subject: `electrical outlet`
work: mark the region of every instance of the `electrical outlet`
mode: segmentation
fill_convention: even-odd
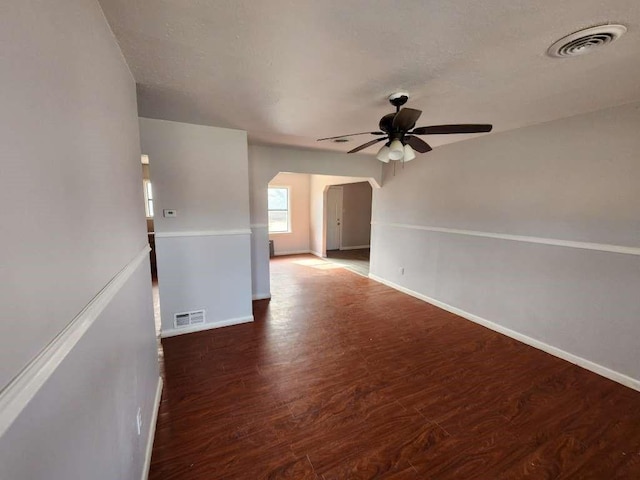
[[[171,209],[163,209],[163,216],[167,218],[170,217],[176,217],[177,215],[177,210]]]
[[[142,420],[141,407],[138,407],[136,418],[137,434],[140,435],[141,435],[142,425]]]

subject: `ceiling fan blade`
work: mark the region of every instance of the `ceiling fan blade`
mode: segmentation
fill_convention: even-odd
[[[417,137],[412,136],[405,137],[407,143],[416,151],[420,153],[425,153],[431,151],[432,147],[421,139]]]
[[[492,125],[488,124],[453,124],[451,125],[438,125],[415,128],[411,133],[412,134],[422,135],[429,134],[460,134],[479,133],[490,132],[492,129]]]
[[[400,131],[405,132],[413,128],[416,122],[421,115],[422,111],[410,108],[402,108],[395,116],[392,123],[393,129]]]
[[[343,138],[353,136],[369,134],[374,135],[387,135],[383,132],[379,131],[374,131],[376,132],[364,132],[338,136],[322,138],[317,140],[318,141],[330,140],[335,139]]]
[[[388,139],[388,137],[384,137],[382,138],[378,138],[370,141],[351,150],[346,153],[355,153],[369,147],[369,146],[373,145],[377,143]]]

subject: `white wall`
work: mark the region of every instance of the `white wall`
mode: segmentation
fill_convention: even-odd
[[[143,152],[150,157],[150,174],[154,189],[156,215],[154,221],[158,276],[163,336],[181,333],[174,329],[174,315],[181,312],[205,309],[207,324],[204,328],[252,320],[248,172],[246,132],[234,130],[159,120],[140,118],[141,143]],[[177,209],[177,217],[164,218],[163,209]]]
[[[369,179],[380,186],[382,170],[380,162],[374,158],[362,155],[354,155],[289,148],[253,145],[249,147],[249,179],[251,210],[251,262],[253,298],[269,298],[270,292],[268,234],[267,184],[280,172],[285,172],[330,175],[345,175]],[[313,197],[310,208],[313,213]]]
[[[269,184],[270,187],[284,186],[289,188],[290,218],[290,227],[291,231],[287,233],[281,233],[269,234],[269,239],[274,241],[275,255],[282,255],[309,252],[309,199],[310,175],[306,174],[286,173],[278,173]]]
[[[342,228],[342,244],[341,248],[346,249],[356,247],[364,247],[370,245],[371,225],[372,199],[372,186],[367,182],[360,182],[358,183],[348,184],[343,186],[343,205]]]
[[[495,324],[498,328],[509,329],[529,342],[640,388],[640,349],[636,348],[640,332],[640,255],[640,162],[637,155],[640,150],[640,104],[634,104],[440,147],[410,163],[394,175],[386,168],[383,188],[374,192],[371,274]]]
[[[0,479],[140,479],[159,378],[154,330],[140,162],[135,83],[96,1],[27,2],[11,0],[3,2],[0,29],[4,66],[0,71],[0,137],[1,153],[0,198],[7,207],[0,226],[0,242],[4,253],[0,261],[0,304],[3,314],[0,330]],[[135,419],[138,406],[143,410],[143,435],[137,436]]]
[[[325,240],[324,236],[326,211],[325,198],[327,184],[323,180],[324,176],[316,175],[312,175],[310,185],[310,248],[311,252],[318,256],[326,257]]]

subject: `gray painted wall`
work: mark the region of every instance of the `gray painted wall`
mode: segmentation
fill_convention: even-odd
[[[357,183],[343,185],[342,247],[351,247],[369,245],[370,243],[372,206],[372,186],[367,182],[361,182]]]
[[[246,132],[242,131],[159,120],[140,118],[141,150],[150,157],[149,171],[154,190],[156,215],[154,221],[159,290],[163,334],[174,333],[174,314],[182,312],[205,309],[207,323],[214,324],[223,322],[246,321],[252,319],[248,169]],[[163,209],[177,209],[177,217],[163,218]]]
[[[636,348],[640,332],[640,256],[480,236],[476,233],[504,234],[640,248],[640,158],[640,104],[633,104],[444,146],[409,163],[394,176],[390,166],[385,169],[383,188],[374,192],[371,271],[374,275],[635,379],[640,379],[640,349]],[[457,233],[438,230],[443,228],[470,231]]]
[[[0,137],[1,153],[0,198],[7,207],[0,226],[0,241],[4,254],[0,262],[0,305],[3,312],[0,333],[0,401],[28,390],[14,388],[16,376],[63,330],[147,244],[141,184],[142,178],[134,81],[96,0],[66,0],[58,2],[28,2],[9,0],[2,3],[0,19],[0,42],[3,47],[0,98]],[[29,393],[29,398],[0,439],[0,478],[10,480],[90,478],[95,479],[140,479],[158,378],[149,268],[143,261],[41,387]],[[135,421],[138,406],[143,410],[143,435],[137,436]]]

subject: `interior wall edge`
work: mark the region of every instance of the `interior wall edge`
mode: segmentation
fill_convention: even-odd
[[[635,247],[620,245],[603,244],[597,243],[569,240],[508,234],[466,230],[410,224],[391,223],[376,221],[372,221],[371,225],[375,227],[386,227],[426,231],[480,237],[548,245],[607,252],[614,253],[634,255],[640,255],[640,247]]]
[[[479,316],[458,308],[397,284],[377,275],[370,273],[369,278],[396,290],[428,303],[499,333],[576,365],[635,390],[640,392],[640,379],[636,379],[556,347],[503,326]]]
[[[162,376],[159,376],[156,391],[152,413],[152,417],[149,424],[149,430],[147,438],[147,443],[145,451],[145,456],[141,479],[142,480],[147,480],[149,474],[154,440],[157,422],[163,387],[164,384]]]
[[[271,297],[271,293],[256,293],[252,295],[252,299],[253,301],[257,300],[261,300],[270,299]]]
[[[49,378],[81,339],[134,273],[148,258],[150,248],[148,243],[138,254],[117,273],[67,325],[64,329],[55,336],[48,345],[19,372],[0,393],[0,438],[4,434]]]

